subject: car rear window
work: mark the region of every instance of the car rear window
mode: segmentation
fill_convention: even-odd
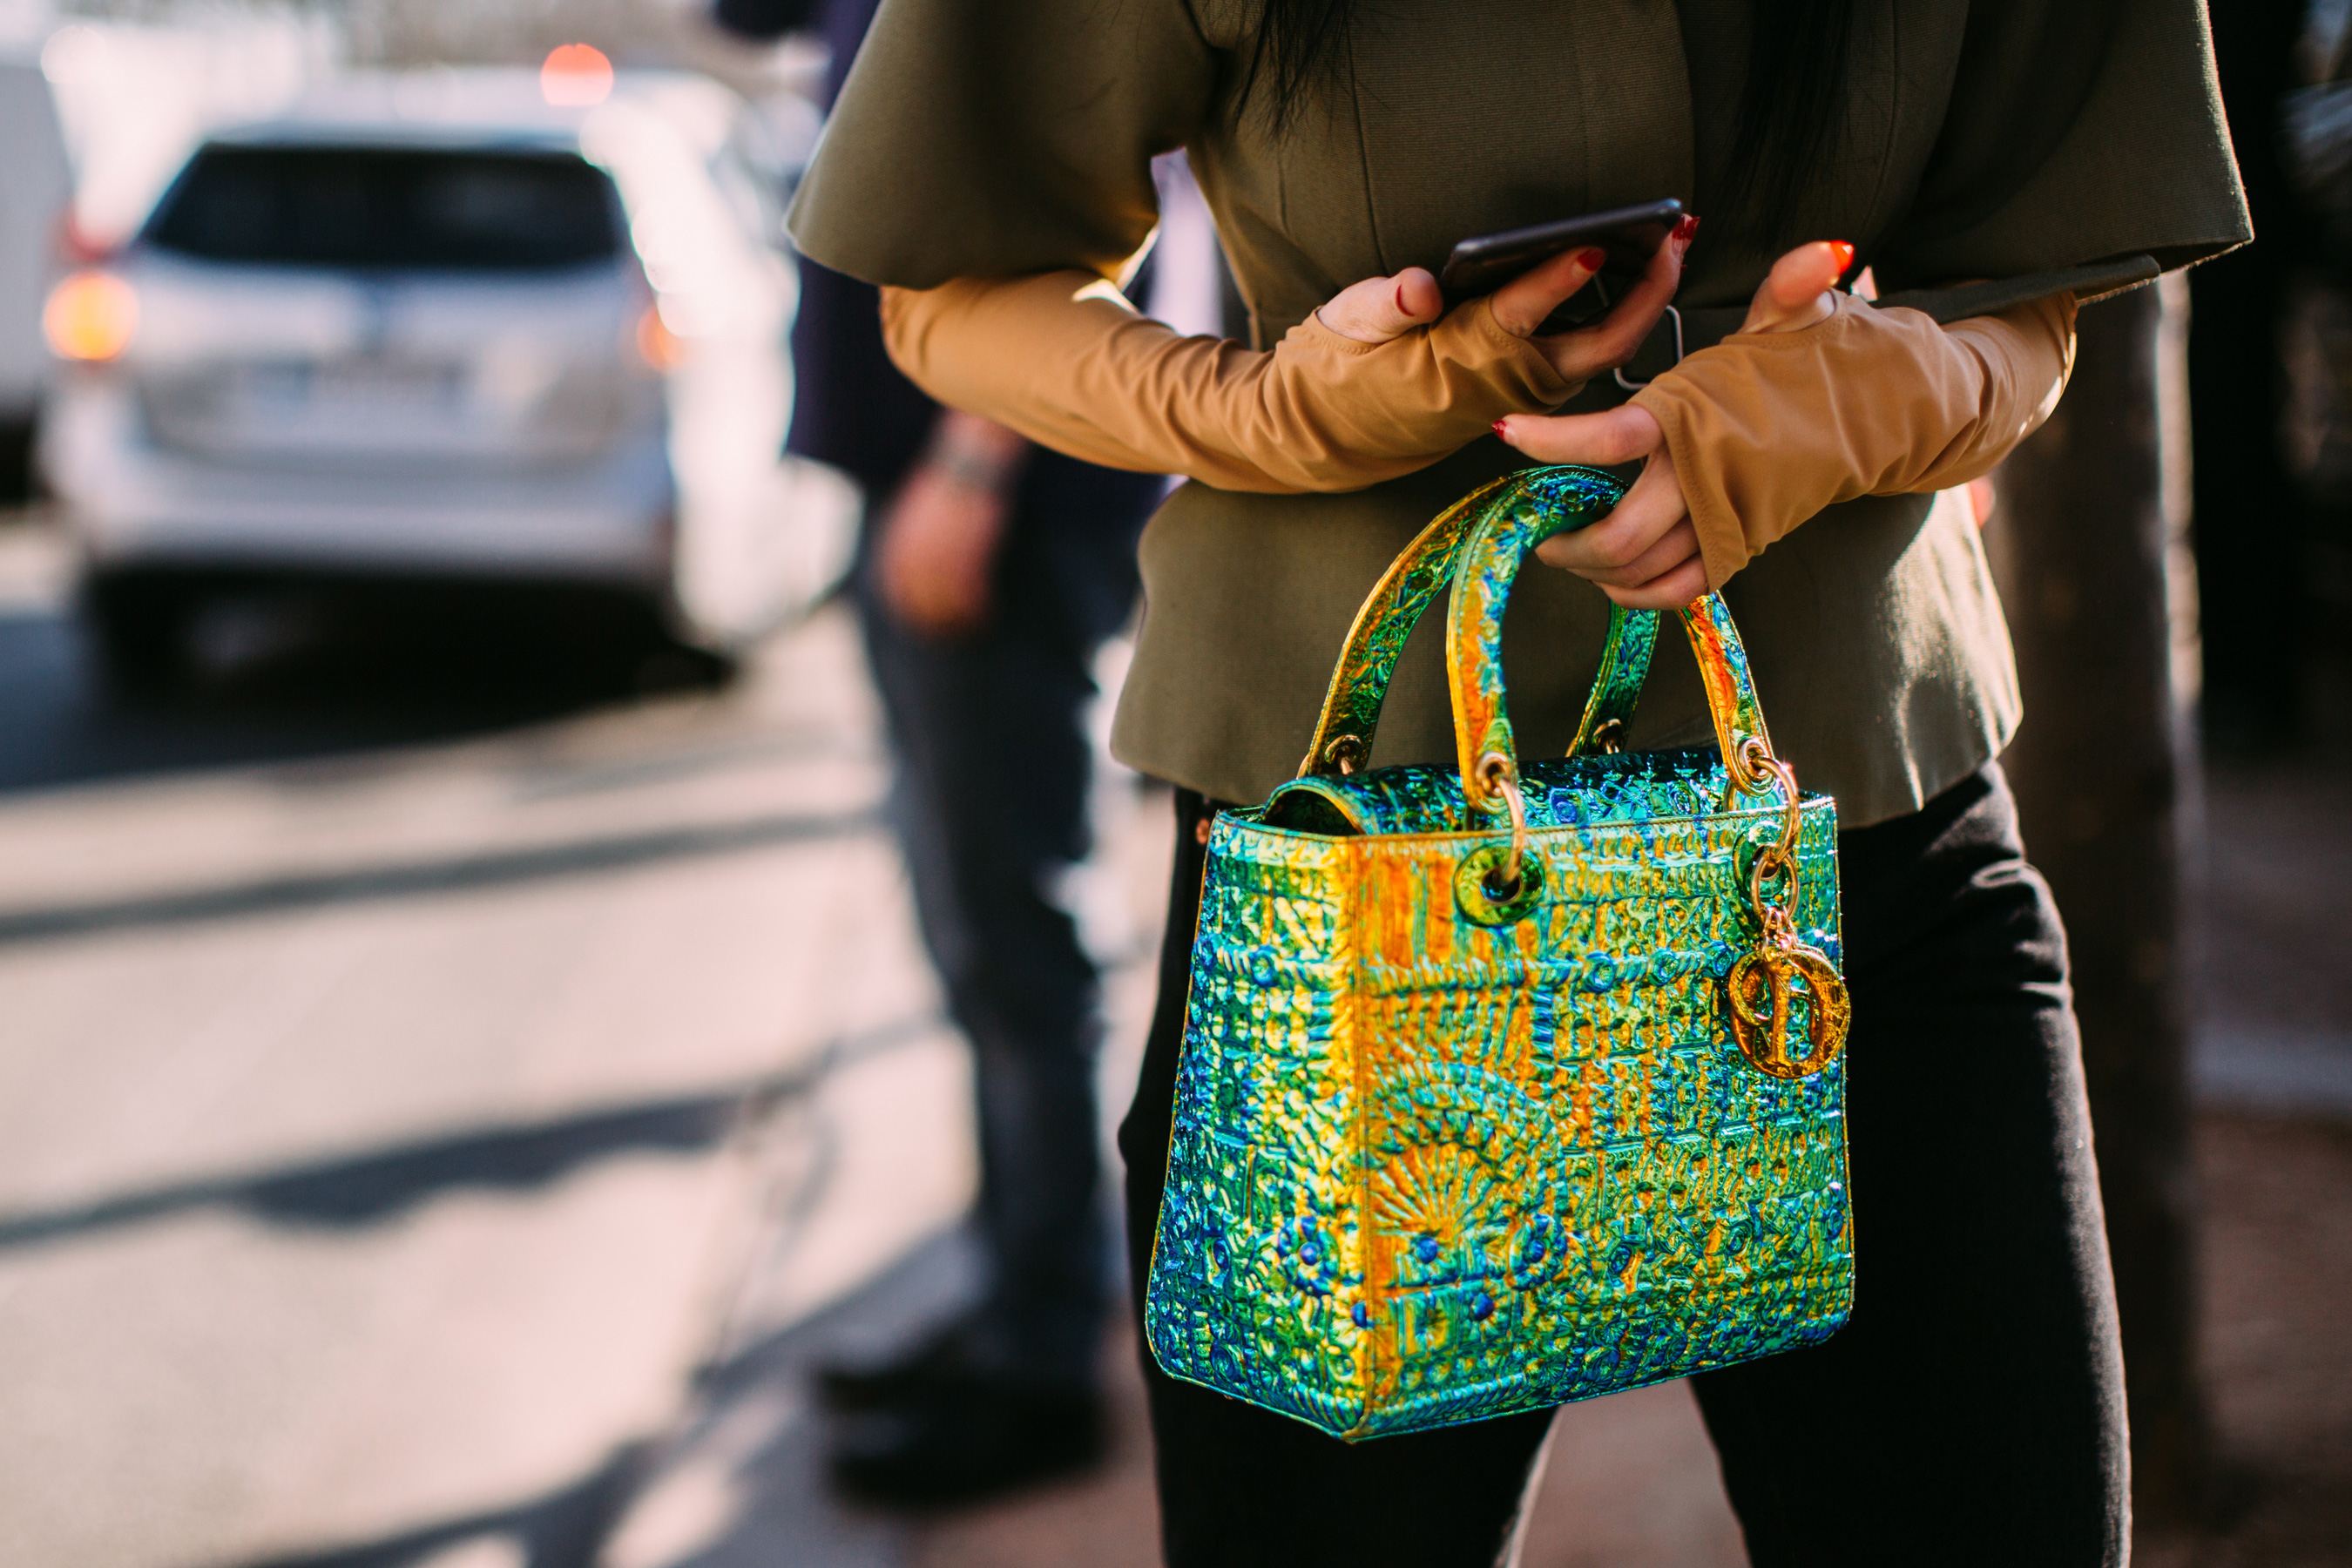
[[[147,238],[160,247],[215,261],[294,266],[507,271],[559,268],[611,258],[619,247],[617,196],[606,174],[574,155],[520,153],[395,149],[211,146],[199,151],[151,223]]]

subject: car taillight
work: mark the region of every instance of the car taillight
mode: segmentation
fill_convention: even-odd
[[[635,336],[637,352],[647,366],[656,371],[666,373],[677,367],[685,356],[685,343],[662,320],[658,306],[648,305],[639,317]]]
[[[117,275],[100,270],[82,270],[68,276],[51,291],[42,314],[46,336],[53,352],[65,360],[100,363],[117,358],[128,348],[137,326],[138,299],[131,285]]]
[[[541,74],[541,95],[549,105],[583,107],[603,103],[611,96],[614,84],[614,71],[609,58],[597,49],[583,42],[556,47],[545,58]]]

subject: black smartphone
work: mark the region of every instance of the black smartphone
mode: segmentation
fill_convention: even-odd
[[[1489,293],[1562,252],[1598,245],[1609,257],[1597,280],[1560,308],[1545,325],[1549,331],[1600,312],[1622,288],[1639,279],[1656,252],[1685,216],[1679,200],[1670,198],[1466,239],[1455,245],[1438,279],[1448,306]]]

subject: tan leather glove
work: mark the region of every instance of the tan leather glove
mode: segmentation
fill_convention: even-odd
[[[1223,489],[1278,493],[1355,490],[1428,467],[1485,435],[1498,416],[1555,408],[1578,393],[1528,342],[1502,329],[1486,300],[1465,303],[1432,325],[1376,344],[1343,337],[1311,317],[1266,353],[1219,339],[1184,336],[1137,312],[1090,271],[1072,270],[1005,279],[960,279],[927,291],[884,288],[881,310],[887,349],[899,369],[938,402],[999,421],[1041,445],[1110,468],[1184,475]]]
[[[1951,488],[1987,473],[2048,416],[2063,389],[2074,359],[2075,300],[2061,294],[1944,326],[1916,310],[1878,308],[1840,294],[1828,319],[1794,331],[1737,333],[1687,357],[1630,400],[1657,418],[1687,501],[1710,588],[1718,587],[1764,548],[1833,503],[1863,496],[1923,492]]]

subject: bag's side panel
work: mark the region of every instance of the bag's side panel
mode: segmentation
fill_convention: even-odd
[[[1146,1338],[1162,1368],[1174,1374],[1340,1434],[1359,1425],[1354,1219],[1349,1134],[1355,1114],[1352,1053],[1347,1039],[1341,910],[1347,869],[1346,842],[1265,828],[1241,813],[1224,815],[1212,836],[1192,965],[1185,1038],[1178,1074],[1171,1153],[1147,1301]]]
[[[1487,929],[1460,916],[1452,894],[1455,865],[1477,840],[1432,837],[1369,840],[1357,970],[1369,1160],[1365,1300],[1381,1370],[1365,1433],[1408,1430],[1603,1394],[1816,1342],[1842,1323],[1852,1300],[1841,1068],[1793,1081],[1770,1078],[1747,1064],[1727,1027],[1724,975],[1756,938],[1744,885],[1754,847],[1778,831],[1777,810],[1676,822],[1553,828],[1535,836],[1547,869],[1544,901],[1517,924]],[[1805,812],[1799,919],[1806,941],[1837,952],[1834,815],[1825,800]]]

